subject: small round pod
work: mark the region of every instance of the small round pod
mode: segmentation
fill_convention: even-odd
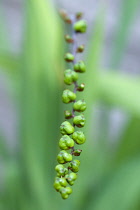
[[[65,84],[70,85],[74,82],[78,80],[78,74],[74,71],[70,69],[68,69],[64,71],[64,80]]]
[[[82,151],[81,149],[77,149],[75,150],[71,153],[75,156],[80,156],[80,155]]]
[[[83,100],[80,100],[76,101],[73,105],[73,109],[78,112],[82,112],[86,110],[86,102]]]
[[[73,122],[76,126],[80,128],[83,127],[84,127],[85,123],[85,119],[84,115],[80,114],[82,115],[75,116],[73,119]]]
[[[82,53],[84,51],[85,47],[84,45],[80,45],[79,47],[78,45],[77,51],[78,53]]]
[[[80,61],[74,65],[74,69],[76,72],[83,73],[86,71],[86,66],[84,62],[82,61]]]
[[[83,14],[82,12],[77,12],[76,14],[76,18],[77,20],[82,18]]]
[[[76,33],[85,33],[87,29],[87,24],[85,20],[81,20],[77,21],[74,25],[74,29]]]
[[[59,141],[59,145],[60,149],[65,150],[67,150],[73,147],[74,146],[74,142],[73,139],[72,139],[67,135],[63,135]]]
[[[65,61],[69,62],[73,62],[74,60],[74,55],[70,53],[66,53],[64,57]]]
[[[77,172],[79,171],[80,161],[78,160],[72,160],[74,161],[70,162],[68,167],[71,171],[76,173]]]
[[[67,16],[64,21],[68,24],[72,24],[72,21],[70,17],[68,16]]]
[[[80,145],[81,144],[85,143],[86,139],[86,138],[83,132],[81,131],[77,131],[73,133],[72,137],[75,142],[76,143]]]
[[[68,43],[73,43],[74,41],[70,35],[66,34],[65,37],[65,41]]]
[[[59,177],[63,176],[64,177],[67,173],[68,175],[68,169],[63,166],[65,165],[59,164],[57,165],[56,165],[55,169],[57,173],[58,178]]]
[[[60,131],[62,135],[68,134],[69,135],[73,133],[74,131],[74,127],[71,125],[72,124],[67,121],[65,121],[61,124],[60,129]]]
[[[85,84],[84,83],[80,83],[82,84],[78,85],[77,90],[78,91],[82,92],[85,88]]]
[[[67,104],[74,101],[76,98],[76,94],[73,92],[67,89],[63,91],[62,98],[63,103],[66,103]]]
[[[66,110],[65,112],[64,110],[65,119],[71,119],[72,117],[72,112],[68,110]]]

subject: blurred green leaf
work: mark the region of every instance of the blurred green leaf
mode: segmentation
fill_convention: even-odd
[[[0,136],[0,157],[3,159],[7,159],[8,156],[9,158],[9,148],[6,142],[6,138],[5,140],[4,135],[3,136],[1,131]]]
[[[108,104],[109,105],[119,107],[127,111],[137,117],[140,117],[140,79],[138,78],[132,78],[128,76],[126,76],[119,74],[108,73],[101,75],[100,74],[99,83],[99,100]]]
[[[122,2],[121,0],[122,7],[119,9],[121,9],[120,16],[118,20],[118,24],[116,28],[116,33],[114,43],[113,41],[114,45],[111,54],[111,67],[115,69],[118,68],[119,65],[123,57],[124,51],[130,34],[130,30],[132,26],[133,21],[136,16],[136,14],[140,6],[140,1],[138,0],[123,0]]]
[[[114,164],[117,165],[119,164],[126,159],[130,159],[138,155],[139,155],[140,147],[140,119],[136,118],[133,117],[133,118],[129,120],[128,124],[125,129],[122,136],[121,137],[119,141],[119,145],[116,152],[115,156],[115,160]]]
[[[20,136],[22,140],[22,155],[26,171],[26,176],[30,191],[27,191],[27,198],[29,196],[33,197],[33,206],[36,206],[36,209],[40,209],[45,210],[46,208],[54,210],[55,202],[52,202],[54,190],[53,188],[54,172],[54,166],[55,162],[59,128],[60,120],[59,115],[60,111],[59,100],[61,89],[59,81],[58,74],[61,74],[61,65],[60,56],[62,56],[59,50],[61,43],[61,26],[54,10],[51,4],[51,1],[39,0],[30,0],[26,2],[26,29],[24,49],[21,65],[21,91],[20,96],[21,131]]]
[[[19,59],[15,56],[8,54],[5,53],[5,54],[0,53],[0,66],[3,70],[10,75],[14,76],[18,74],[19,74],[20,60],[21,59]]]
[[[136,203],[138,203],[139,199],[140,187],[140,179],[138,178],[140,175],[140,158],[134,158],[125,163],[111,174],[109,175],[108,180],[106,178],[106,183],[102,186],[101,190],[97,197],[96,201],[90,203],[90,207],[86,209],[103,210],[111,210],[109,209],[118,210],[132,210]],[[139,209],[134,209],[137,210]]]
[[[4,51],[8,51],[10,47],[10,43],[7,35],[8,34],[5,27],[6,26],[4,17],[3,12],[0,4],[0,52]]]

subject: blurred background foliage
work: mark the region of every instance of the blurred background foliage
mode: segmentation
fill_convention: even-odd
[[[98,9],[94,24],[93,30],[90,34],[88,41],[85,59],[87,66],[87,73],[80,80],[86,84],[86,88],[82,96],[88,102],[88,108],[86,112],[87,123],[85,129],[87,140],[86,144],[82,146],[81,165],[80,171],[72,193],[68,200],[62,200],[52,187],[55,174],[54,168],[56,164],[56,158],[58,151],[59,128],[60,124],[64,119],[63,114],[65,107],[61,101],[61,95],[63,88],[63,72],[65,65],[63,58],[65,50],[65,44],[63,38],[65,30],[63,25],[52,2],[48,0],[25,0],[23,4],[24,24],[22,35],[23,40],[20,53],[11,52],[10,35],[6,29],[6,22],[1,7],[0,11],[0,73],[6,77],[9,95],[13,99],[16,112],[17,127],[15,132],[17,140],[16,148],[12,150],[2,127],[1,126],[0,133],[0,210],[46,210],[50,209],[97,210],[140,210],[140,79],[139,75],[133,76],[123,73],[120,68],[120,64],[123,59],[126,47],[130,29],[132,27],[133,21],[139,11],[140,4],[139,0],[125,0],[121,1],[120,14],[118,18],[117,29],[115,33],[115,38],[110,56],[110,61],[109,68],[105,70],[101,62],[104,47],[107,9],[108,5],[102,1]],[[118,131],[109,121],[111,114],[112,108],[118,108],[125,113],[125,119]]]

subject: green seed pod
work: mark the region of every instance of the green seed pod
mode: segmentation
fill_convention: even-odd
[[[60,151],[60,152],[57,157],[57,161],[61,164],[62,164],[72,161],[72,155],[68,153],[64,150]]]
[[[65,119],[71,119],[72,118],[72,114],[71,111],[67,110],[65,112],[64,110]]]
[[[73,108],[75,111],[82,112],[86,110],[86,102],[83,100],[79,100],[77,101],[73,104]]]
[[[67,174],[68,174],[68,169],[63,166],[62,164],[58,164],[55,168],[55,169],[57,173],[58,178],[59,177],[64,176]]]
[[[63,187],[66,187],[67,183],[66,179],[64,178],[60,178],[59,183],[60,181],[60,185]]]
[[[79,116],[75,116],[73,120],[73,122],[76,126],[80,128],[84,126],[85,124],[85,119],[84,115],[77,115]]]
[[[79,171],[80,161],[78,160],[74,160],[68,164],[70,165],[68,166],[70,170],[74,172],[78,172]]]
[[[73,43],[73,41],[74,41],[70,35],[66,34],[65,37],[66,42],[69,43]]]
[[[72,192],[72,189],[70,187],[66,187],[66,191],[69,196]]]
[[[64,80],[65,84],[70,85],[74,82],[77,81],[78,77],[78,74],[72,70],[71,69],[67,69],[66,71],[65,69],[64,76]]]
[[[62,178],[56,177],[54,183],[54,188],[58,191],[59,191],[61,187],[66,187],[67,183],[66,179],[64,178]]]
[[[64,57],[64,59],[68,62],[72,62],[74,59],[74,55],[70,53],[66,53]]]
[[[62,193],[61,192],[61,196],[63,199],[67,199],[68,198],[68,194]]]
[[[65,136],[62,136],[59,142],[59,145],[60,149],[65,150],[67,150],[73,147],[74,145],[74,143],[73,139],[72,139],[67,135],[63,135]]]
[[[77,174],[72,172],[72,173],[66,175],[66,177],[65,177],[67,181],[70,185],[73,185],[75,180],[77,179]]]
[[[57,160],[59,163],[64,164],[65,162],[64,157],[63,159],[63,154],[61,153],[60,152],[57,156]]]
[[[76,98],[76,94],[71,91],[67,89],[63,91],[62,98],[63,103],[69,103],[75,100]]]
[[[85,20],[81,20],[77,21],[74,25],[74,28],[75,32],[80,33],[85,33],[87,28],[87,24]]]
[[[74,150],[72,154],[75,156],[80,156],[80,155],[82,151],[81,149],[78,149]]]
[[[62,186],[61,185],[59,181],[59,179],[60,178],[56,177],[54,183],[54,185],[53,185],[57,192],[58,191],[59,191]]]
[[[64,121],[61,125],[60,127],[60,131],[62,135],[68,134],[69,135],[73,133],[74,132],[74,128],[68,121]]]
[[[84,51],[85,47],[84,45],[80,45],[77,49],[78,54],[79,53],[82,53]]]
[[[77,88],[77,90],[81,92],[82,91],[84,90],[85,86],[85,84],[84,83],[80,84]]]
[[[59,191],[60,192],[63,199],[67,199],[68,197],[68,193],[69,191],[65,188],[62,187]]]
[[[68,153],[64,150],[61,151],[64,151],[63,157],[65,161],[65,162],[69,162],[72,161],[72,155]]]
[[[84,62],[82,61],[80,61],[74,65],[74,69],[76,72],[83,73],[86,71],[86,67]]]
[[[84,133],[81,131],[77,131],[73,133],[72,137],[75,142],[76,143],[80,145],[81,144],[85,143],[86,139]]]

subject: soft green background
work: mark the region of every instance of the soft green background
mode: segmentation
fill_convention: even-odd
[[[133,19],[140,5],[139,0],[123,0],[122,3],[120,20],[118,18],[118,28],[111,57],[111,69],[104,71],[100,63],[104,45],[105,29],[105,19],[108,8],[101,3],[93,33],[89,42],[88,54],[86,59],[87,69],[87,73],[81,77],[81,81],[86,84],[86,90],[78,97],[84,97],[87,102],[88,109],[85,113],[87,120],[85,131],[87,138],[86,144],[82,146],[81,165],[78,178],[73,188],[73,193],[68,200],[62,200],[60,196],[52,187],[55,174],[54,168],[56,164],[56,158],[58,151],[59,128],[60,124],[63,120],[63,112],[65,108],[61,101],[61,95],[63,88],[63,74],[64,64],[63,59],[64,49],[63,30],[62,23],[50,1],[42,0],[26,0],[24,6],[24,23],[22,53],[19,55],[10,54],[9,34],[5,31],[4,19],[1,13],[0,24],[0,66],[3,70],[3,74],[7,76],[18,114],[18,123],[17,132],[19,148],[15,152],[11,154],[2,130],[1,129],[0,142],[1,183],[0,190],[0,210],[47,210],[51,209],[94,210],[140,210],[140,114],[140,77],[132,78],[126,75],[122,75],[119,70],[119,62],[123,58],[126,41]],[[125,111],[129,117],[127,122],[115,143],[108,140],[109,133],[108,112],[113,107],[118,107]],[[94,111],[96,106],[101,106],[105,109],[104,113],[100,116],[98,124],[94,118]]]

